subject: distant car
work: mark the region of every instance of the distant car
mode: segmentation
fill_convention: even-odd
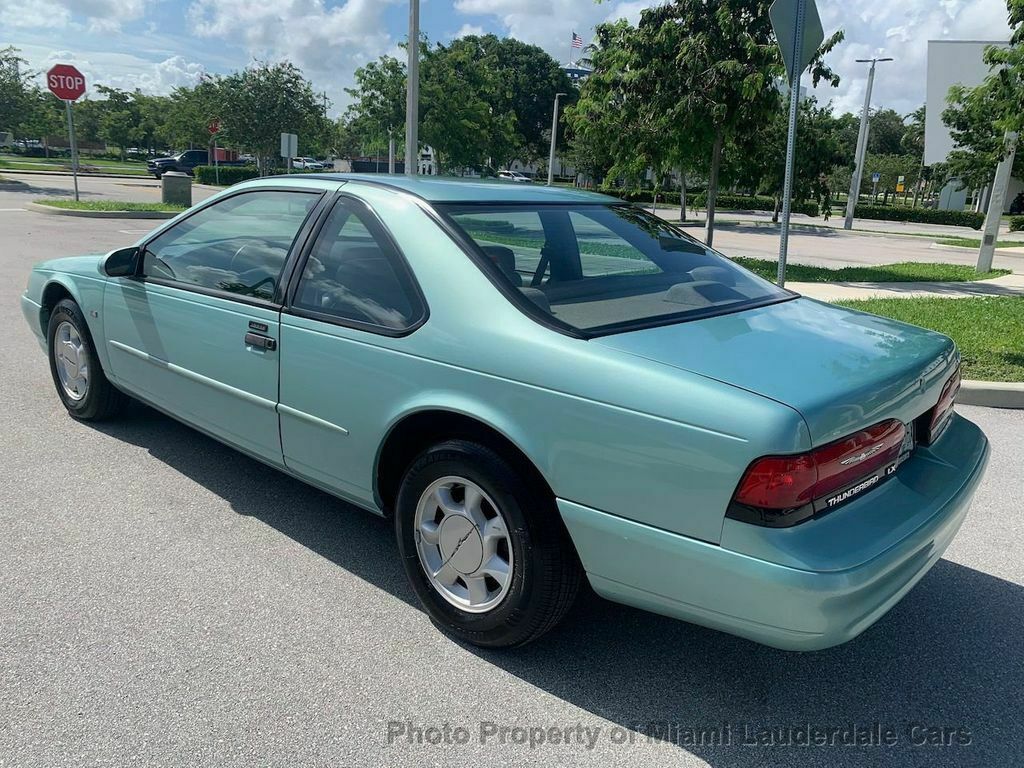
[[[326,168],[325,164],[310,157],[297,157],[292,159],[292,167],[296,169],[311,170],[323,170]]]
[[[502,170],[497,173],[497,178],[520,183],[532,183],[532,179],[525,175],[517,171],[507,170]]]
[[[194,175],[194,168],[211,164],[209,153],[205,150],[188,150],[173,156],[152,158],[147,161],[147,171],[159,180],[167,171],[174,171]],[[246,164],[244,160],[230,161],[221,160],[217,163],[222,167],[241,166]]]
[[[816,650],[850,640],[879,619],[938,561],[963,522],[990,455],[984,433],[953,409],[960,382],[959,353],[950,338],[924,329],[802,297],[761,279],[658,217],[610,197],[562,188],[375,175],[299,174],[237,184],[113,253],[56,259],[35,266],[21,301],[24,316],[48,356],[56,392],[70,416],[86,422],[115,416],[132,396],[279,470],[392,520],[401,561],[413,588],[435,623],[466,641],[489,647],[517,646],[543,634],[566,615],[583,577],[604,597],[792,650]],[[80,476],[67,461],[58,473],[67,489],[144,471],[129,465],[112,466],[109,479]]]

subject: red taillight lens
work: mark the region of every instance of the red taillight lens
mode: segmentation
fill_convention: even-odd
[[[931,417],[928,423],[926,434],[922,436],[922,442],[929,444],[938,438],[953,412],[953,407],[961,385],[961,374],[959,366],[944,386],[938,402],[930,413]]]
[[[739,503],[758,508],[787,509],[802,506],[813,499],[812,492],[817,481],[817,472],[812,456],[808,454],[800,456],[765,457],[753,463],[748,469],[733,499]]]
[[[878,424],[805,454],[794,456],[775,456],[758,459],[748,468],[732,500],[737,504],[761,510],[779,511],[803,508],[857,482],[876,475],[880,470],[897,461],[906,435],[906,426],[896,419]],[[806,519],[814,510],[806,510],[794,520]]]

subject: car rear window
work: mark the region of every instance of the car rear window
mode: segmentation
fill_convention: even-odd
[[[795,295],[753,274],[663,220],[631,205],[451,204],[440,209],[477,245],[487,259],[483,267],[516,291],[512,294],[537,306],[560,323],[584,332],[611,333],[650,325],[706,317],[791,298]]]

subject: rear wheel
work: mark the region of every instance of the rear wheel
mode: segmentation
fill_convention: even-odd
[[[58,395],[71,416],[77,419],[89,421],[107,419],[121,411],[129,399],[108,381],[101,367],[84,317],[76,302],[65,298],[55,306],[50,316],[47,332],[50,368]]]
[[[530,642],[554,627],[571,607],[581,580],[582,571],[550,494],[488,447],[459,439],[435,445],[420,455],[407,470],[398,495],[395,518],[396,535],[408,578],[432,620],[445,630],[469,642],[486,647],[508,647]]]

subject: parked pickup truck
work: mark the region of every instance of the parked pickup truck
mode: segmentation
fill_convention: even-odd
[[[158,179],[167,171],[177,171],[192,175],[195,167],[211,164],[207,150],[188,150],[173,156],[155,158],[147,161],[147,171]],[[222,167],[241,166],[247,164],[242,161],[221,161],[217,163]]]

